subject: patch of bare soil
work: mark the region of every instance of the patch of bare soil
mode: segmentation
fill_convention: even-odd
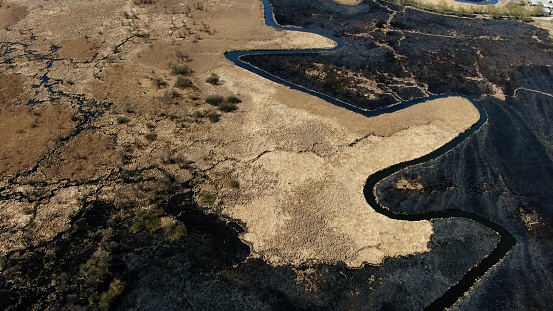
[[[23,88],[24,78],[20,75],[0,75],[0,111],[11,108],[13,106],[25,103],[25,99]]]
[[[46,180],[55,180],[64,179],[86,181],[100,179],[105,179],[111,171],[121,166],[122,162],[122,155],[121,151],[115,149],[114,139],[103,133],[99,133],[92,131],[88,131],[77,136],[59,149],[58,153],[49,158],[41,172]]]
[[[61,138],[66,137],[73,130],[72,111],[58,105],[52,105],[50,106],[42,106],[31,109],[25,106],[20,106],[5,110],[0,113],[0,131],[3,135],[2,146],[0,149],[0,173],[11,175],[32,168],[40,158],[51,152]]]
[[[26,16],[27,12],[27,8],[17,3],[10,2],[0,1],[0,28],[6,28],[11,26],[15,24],[20,20]]]

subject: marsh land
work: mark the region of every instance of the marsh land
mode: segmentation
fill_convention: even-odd
[[[499,241],[498,233],[470,219],[457,218],[411,221],[389,219],[369,206],[362,191],[368,176],[386,167],[431,153],[473,126],[481,118],[473,102],[483,106],[489,121],[461,144],[437,159],[406,169],[381,182],[376,190],[380,203],[396,212],[412,214],[456,208],[482,216],[506,228],[517,238],[517,245],[452,307],[456,310],[543,309],[551,304],[552,201],[551,116],[552,39],[547,31],[519,21],[447,16],[380,1],[270,0],[277,23],[324,32],[347,42],[345,47],[335,52],[252,55],[241,59],[268,73],[366,110],[376,110],[414,100],[418,103],[395,112],[369,118],[242,69],[225,58],[225,52],[235,50],[332,49],[337,43],[329,38],[308,32],[278,30],[266,25],[260,0],[115,0],[0,1],[0,130],[3,135],[0,157],[0,308],[9,310],[44,309],[77,310],[321,310],[422,309],[437,299],[493,250]]]

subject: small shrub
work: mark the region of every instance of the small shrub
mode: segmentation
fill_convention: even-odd
[[[220,119],[220,114],[219,114],[215,112],[209,112],[207,116],[210,122],[215,123],[219,121]]]
[[[195,162],[190,160],[185,159],[183,160],[179,163],[179,167],[182,169],[189,169],[193,167],[191,165]]]
[[[206,113],[203,111],[196,111],[193,113],[193,117],[197,118],[199,118],[197,119],[202,118],[206,116]]]
[[[164,228],[173,240],[178,240],[187,235],[187,229],[185,225],[184,224],[180,224],[170,223],[172,224]]]
[[[235,179],[231,179],[229,182],[229,186],[233,189],[237,189],[241,186],[240,185],[239,181]]]
[[[215,195],[205,191],[202,191],[200,194],[200,199],[201,203],[208,205],[210,205],[214,203],[216,198]]]
[[[234,95],[230,95],[232,96],[228,96],[225,101],[229,103],[232,103],[237,104],[242,102],[242,100],[236,96]]]
[[[143,230],[144,228],[144,223],[141,221],[137,221],[133,223],[133,224],[129,229],[129,231],[133,234],[135,234]]]
[[[173,103],[177,103],[177,101],[180,97],[181,99],[181,95],[177,90],[171,89],[173,90],[166,90],[164,93],[163,97],[161,98],[163,102],[168,104]]]
[[[193,87],[194,86],[193,82],[189,79],[188,78],[178,77],[177,81],[175,83],[175,87],[181,88],[181,89]]]
[[[161,77],[158,77],[154,78],[154,80],[155,85],[159,88],[162,88],[168,85],[167,81],[165,81],[165,79]]]
[[[34,209],[30,207],[25,207],[22,212],[23,212],[24,215],[30,215],[34,214]]]
[[[152,132],[148,132],[150,133],[145,134],[145,138],[149,141],[155,141],[157,138],[157,134]]]
[[[183,51],[182,50],[178,50],[175,52],[176,56],[176,57],[179,61],[184,62],[189,61],[189,55]]]
[[[187,75],[191,73],[191,70],[187,65],[183,64],[176,64],[172,66],[172,70],[173,74],[182,75]]]
[[[218,95],[208,95],[210,96],[206,97],[205,101],[210,104],[214,106],[218,106],[220,104],[224,102],[224,98],[222,96]]]
[[[238,108],[239,107],[235,104],[231,103],[224,103],[220,105],[219,104],[218,108],[220,111],[228,113],[228,112],[232,112],[237,110]]]
[[[153,233],[160,229],[161,227],[161,219],[156,215],[149,215],[148,217],[144,219],[144,228]]]
[[[134,4],[137,5],[152,4],[155,2],[152,0],[134,0]]]
[[[100,297],[98,302],[98,306],[103,310],[109,310],[115,301],[123,292],[125,288],[125,284],[120,280],[115,280],[111,281],[109,290],[106,291],[102,293]]]
[[[180,168],[185,169],[186,169],[190,168],[192,163],[195,163],[192,161],[187,159],[186,157],[179,153],[174,153],[176,154],[172,154],[169,158],[169,162],[172,164],[178,164]]]
[[[218,75],[216,74],[211,74],[206,80],[206,82],[211,84],[214,85],[218,85],[220,81],[220,79]]]
[[[103,293],[102,293],[99,299],[98,306],[103,310],[109,310],[111,306],[117,297],[112,291],[109,290]]]
[[[150,129],[151,129],[155,128],[155,124],[150,122],[147,122],[146,125],[147,128]]]
[[[129,118],[125,116],[118,116],[116,120],[117,123],[120,124],[126,124],[130,122],[130,118]]]

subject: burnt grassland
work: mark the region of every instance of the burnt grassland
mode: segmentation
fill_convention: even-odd
[[[273,0],[277,22],[282,24],[318,29],[342,38],[348,45],[336,53],[252,56],[243,59],[264,70],[298,84],[333,96],[365,109],[376,109],[414,98],[451,93],[463,95],[482,104],[488,115],[488,123],[470,139],[443,157],[404,171],[384,181],[377,190],[381,202],[398,212],[415,213],[450,208],[458,208],[481,215],[504,226],[516,236],[518,243],[502,262],[485,277],[455,308],[463,310],[474,309],[488,310],[508,307],[518,309],[546,309],[553,301],[551,280],[553,267],[548,259],[552,255],[553,193],[552,133],[551,125],[553,96],[551,64],[553,60],[551,41],[546,31],[525,23],[503,20],[459,18],[438,15],[401,7],[385,2],[365,1],[357,7],[341,7],[331,1],[317,1],[302,3],[286,0]],[[453,265],[435,272],[441,274],[461,268]],[[414,282],[404,284],[409,288],[418,286]],[[404,187],[405,181],[417,187]],[[477,238],[473,242],[478,245],[482,241]],[[455,253],[441,255],[446,258]]]

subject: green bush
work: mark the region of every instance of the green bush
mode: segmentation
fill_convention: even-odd
[[[172,66],[172,70],[173,74],[182,75],[187,75],[191,73],[191,70],[187,65],[183,64],[175,64]]]
[[[205,101],[210,104],[214,106],[218,106],[220,104],[224,102],[224,98],[222,96],[218,95],[208,95],[210,96],[206,97]]]
[[[239,181],[235,179],[231,179],[229,182],[229,186],[234,189],[238,189],[240,186],[240,185]]]
[[[144,222],[141,220],[133,223],[133,224],[129,229],[129,231],[133,234],[135,234],[143,230],[144,228]]]
[[[220,111],[225,112],[232,112],[237,110],[238,108],[239,107],[235,104],[231,103],[224,103],[220,105],[219,104],[218,108]]]
[[[120,124],[126,124],[130,122],[130,118],[129,118],[125,116],[118,116],[116,120],[117,123]]]
[[[187,229],[185,225],[183,224],[177,224],[171,231],[171,238],[175,240],[178,240],[182,238],[183,237],[187,236]]]
[[[161,98],[161,99],[164,103],[171,104],[178,104],[178,99],[182,98],[181,97],[181,95],[177,90],[173,89],[170,89],[172,90],[166,90]]]
[[[177,59],[182,62],[189,61],[189,55],[183,51],[181,50],[177,50],[175,53]]]
[[[160,77],[156,77],[155,79],[154,77],[154,82],[158,88],[162,88],[168,85],[168,84],[165,80],[164,78]]]
[[[149,141],[155,141],[157,138],[157,134],[152,132],[148,132],[150,133],[145,134],[145,138]]]
[[[103,292],[99,298],[98,305],[102,310],[109,310],[117,298],[124,292],[125,286],[124,282],[120,280],[115,279],[110,283],[110,287],[107,291]]]
[[[211,84],[214,85],[218,85],[220,81],[220,79],[218,75],[216,74],[211,74],[211,76],[206,79],[206,82]]]
[[[216,198],[215,195],[205,191],[202,191],[200,194],[200,199],[201,203],[208,205],[210,205],[214,203]]]
[[[233,103],[237,104],[242,102],[242,100],[236,96],[234,95],[230,95],[232,96],[228,96],[225,101],[229,103]]]
[[[177,81],[175,83],[175,87],[182,88],[180,89],[192,87],[194,86],[193,82],[189,79],[188,78],[178,77]]]
[[[160,229],[161,227],[161,219],[156,215],[149,215],[148,217],[144,219],[144,228],[153,233]]]
[[[209,120],[213,123],[215,123],[219,121],[220,119],[220,114],[219,114],[215,112],[209,112],[207,116]]]

